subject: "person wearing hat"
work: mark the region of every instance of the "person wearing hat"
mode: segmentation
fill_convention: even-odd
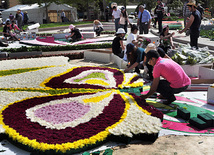
[[[162,48],[158,47],[156,47],[156,45],[152,43],[149,43],[146,48],[145,50],[145,54],[146,54],[151,50],[156,50],[162,58],[166,58],[170,59],[170,58],[165,52]],[[153,76],[152,74],[153,70],[153,66],[149,65],[147,61],[146,63],[146,58],[145,56],[143,62],[144,70],[143,77],[147,78],[147,80],[153,80]]]
[[[161,47],[165,52],[166,54],[168,50],[169,49],[175,49],[174,42],[173,44],[173,40],[172,38],[175,33],[173,32],[174,33],[169,33],[169,27],[168,25],[164,25],[163,28],[162,34],[161,32],[160,35],[160,43],[159,47]]]
[[[71,38],[71,40],[69,41],[73,42],[81,40],[82,36],[82,35],[79,30],[80,29],[78,29],[72,24],[70,25],[69,26],[69,27],[71,35],[66,35],[65,37],[66,39]]]
[[[130,24],[128,17],[128,14],[125,8],[126,7],[121,7],[121,11],[119,23],[121,29],[122,27],[125,31],[127,33],[128,22]]]
[[[142,34],[145,33],[143,34],[148,34],[152,18],[149,11],[145,9],[145,5],[140,5],[139,8],[138,19],[137,24],[139,27],[140,32],[138,33]]]
[[[188,8],[192,13],[189,19],[188,18],[188,22],[184,29],[179,31],[179,33],[181,33],[185,32],[189,27],[190,31],[190,45],[193,49],[193,47],[197,49],[198,49],[198,40],[200,32],[199,27],[200,29],[201,21],[201,16],[200,12],[196,9],[198,7],[193,3],[187,3]]]
[[[98,20],[94,20],[93,25],[93,29],[95,33],[96,31],[96,35],[99,36],[101,35],[99,34],[103,31],[103,27],[102,23]]]
[[[123,58],[124,54],[123,52],[125,49],[125,47],[123,43],[123,40],[126,33],[124,29],[123,28],[119,28],[117,32],[116,31],[116,36],[113,40],[112,46],[112,50],[113,54],[117,55],[118,57]]]
[[[112,17],[112,22],[114,19],[115,25],[115,30],[117,33],[119,26],[119,22],[120,18],[121,10],[116,7],[118,6],[113,6],[112,10],[113,8]]]
[[[191,14],[191,12],[188,8],[187,4],[189,3],[189,0],[186,0],[186,2],[184,2],[183,9],[184,25],[185,26],[186,26],[187,20],[187,18],[189,18]]]
[[[132,43],[128,43],[130,44],[127,44],[126,48],[126,52],[129,63],[130,63],[127,69],[124,70],[124,72],[128,72],[133,69],[135,68],[135,73],[136,71],[139,75],[140,73],[139,67],[140,69],[141,67],[142,61],[144,60],[145,54],[144,49],[139,47],[137,47]]]
[[[191,83],[191,80],[184,71],[180,65],[175,62],[171,59],[161,58],[158,52],[154,50],[150,50],[146,55],[146,60],[149,64],[153,66],[153,76],[154,78],[152,84],[148,93],[140,96],[144,99],[145,99],[149,97],[154,93],[156,92],[160,93],[161,96],[166,99],[166,101],[162,103],[166,104],[170,104],[176,100],[174,94],[176,94],[186,90]],[[161,77],[165,78],[160,80],[160,76]]]
[[[163,0],[157,0],[156,12],[157,12],[158,26],[159,32],[157,33],[161,33],[162,31],[162,21],[164,13],[164,6],[162,2],[161,1]]]

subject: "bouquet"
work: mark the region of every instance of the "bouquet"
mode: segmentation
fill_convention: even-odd
[[[150,43],[151,43],[151,40],[149,38],[145,38],[143,41],[143,45],[146,46]]]

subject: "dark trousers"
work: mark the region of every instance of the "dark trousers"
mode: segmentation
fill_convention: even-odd
[[[139,30],[140,30],[139,34],[148,34],[148,22],[143,22],[145,23],[140,23]]]
[[[160,33],[161,33],[163,29],[162,30],[162,25],[163,13],[162,12],[158,12],[157,14],[158,20],[158,28]]]
[[[158,87],[156,91],[159,93],[165,98],[169,100],[173,100],[173,99],[175,100],[176,99],[174,95],[175,94],[179,93],[186,90],[188,86],[189,85],[179,88],[173,88],[171,87],[169,82],[166,80],[160,80],[159,83]]]
[[[123,28],[127,34],[128,23],[126,21],[125,25],[120,24],[120,28]]]
[[[190,29],[190,46],[192,47],[196,47],[194,48],[198,49],[198,44],[199,32],[192,32]]]
[[[103,28],[101,27],[97,27],[99,28],[95,29],[96,34],[98,37],[103,30]]]

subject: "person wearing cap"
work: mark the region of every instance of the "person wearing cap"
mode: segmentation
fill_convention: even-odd
[[[145,9],[145,5],[140,5],[139,8],[138,19],[137,24],[139,27],[140,32],[138,33],[142,34],[145,33],[143,34],[148,34],[152,18],[149,11]]]
[[[126,33],[124,29],[123,28],[119,28],[117,32],[116,31],[116,36],[113,40],[112,46],[112,50],[113,54],[117,55],[118,57],[123,58],[124,54],[123,52],[125,49],[125,47],[123,43],[123,40]]]
[[[147,52],[146,56],[146,60],[149,64],[153,66],[153,76],[154,78],[152,84],[148,93],[140,96],[144,99],[145,99],[149,97],[154,93],[156,92],[160,93],[161,96],[166,99],[166,101],[162,103],[166,104],[170,104],[176,100],[174,94],[176,94],[186,90],[191,83],[191,80],[184,71],[180,65],[175,62],[171,59],[161,58],[157,51],[153,50],[151,50]],[[162,77],[165,79],[160,79],[160,77]]]
[[[96,31],[96,35],[99,36],[101,35],[99,34],[103,31],[103,27],[102,23],[98,20],[94,20],[93,25],[93,29],[95,33]]]
[[[113,6],[112,18],[112,22],[114,19],[115,25],[115,31],[117,32],[119,27],[119,23],[120,17],[121,12],[120,9],[117,8],[117,6]]]
[[[198,40],[200,32],[199,27],[200,29],[201,21],[201,16],[200,12],[196,9],[198,7],[193,3],[187,3],[188,8],[192,13],[189,19],[187,24],[184,29],[179,31],[179,33],[181,33],[185,32],[189,27],[190,31],[190,45],[193,49],[194,48],[198,49]]]
[[[162,21],[164,13],[164,6],[162,2],[161,1],[163,0],[157,0],[157,5],[156,9],[158,22],[158,26],[159,32],[157,33],[161,33],[162,31]]]
[[[126,48],[126,52],[128,60],[130,63],[127,69],[124,70],[124,72],[128,72],[133,69],[135,68],[135,73],[136,71],[139,75],[140,74],[140,70],[139,70],[141,67],[142,61],[144,60],[145,54],[144,49],[140,47],[136,47],[133,43],[128,43],[130,44],[127,44]]]
[[[143,64],[144,69],[143,76],[144,77],[146,77],[148,81],[149,80],[153,80],[153,74],[152,76],[153,70],[153,66],[149,65],[147,61],[146,63],[146,57],[144,57]],[[162,58],[166,58],[170,59],[170,58],[165,52],[162,48],[158,47],[156,47],[156,45],[152,43],[149,43],[146,48],[144,52],[145,52],[146,55],[150,50],[154,50],[157,51]],[[146,75],[148,74],[149,76]]]
[[[131,30],[131,32],[128,36],[126,41],[126,45],[130,43],[132,43],[136,46],[139,47],[141,42],[143,41],[142,37],[138,35],[137,36],[138,29],[137,25],[133,24],[130,24]],[[129,61],[127,60],[126,49],[124,55],[123,60],[125,61]]]
[[[174,33],[169,33],[169,27],[168,25],[164,25],[163,27],[163,31],[164,32],[160,33],[160,43],[159,47],[161,47],[165,52],[166,54],[168,50],[169,49],[175,49],[174,42],[173,44],[173,40],[172,38],[175,33],[173,32]]]
[[[69,26],[70,32],[71,34],[70,35],[66,35],[65,37],[66,39],[71,38],[71,40],[69,41],[73,42],[81,40],[82,36],[82,35],[79,30],[80,29],[78,29],[72,24],[70,25]]]
[[[119,23],[121,29],[122,27],[125,31],[127,33],[128,22],[129,23],[130,23],[128,18],[128,14],[125,8],[126,7],[121,7],[121,11]]]

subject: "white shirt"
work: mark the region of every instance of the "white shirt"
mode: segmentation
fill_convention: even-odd
[[[115,19],[120,18],[121,11],[120,10],[120,9],[115,10],[117,11],[113,10],[112,15],[112,17],[113,15]]]
[[[136,40],[136,35],[132,33],[130,33],[127,38],[126,44],[132,43],[133,40]]]

